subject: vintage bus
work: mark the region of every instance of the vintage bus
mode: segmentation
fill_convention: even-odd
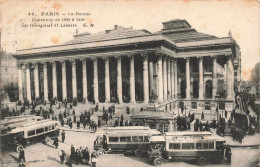
[[[41,141],[49,142],[52,137],[58,137],[59,135],[59,130],[57,127],[58,121],[46,120],[41,120],[43,121],[39,121],[22,124],[22,125],[13,129],[7,134],[1,138],[1,145],[6,147],[9,148],[16,148],[17,153],[18,152],[23,148],[28,145]]]
[[[143,153],[146,153],[149,145],[149,139],[147,139],[151,136],[159,135],[161,134],[158,130],[154,129],[150,129],[149,127],[135,126],[130,126],[128,127],[117,127],[109,128],[105,130],[102,132],[96,132],[97,137],[94,143],[94,150],[96,150],[96,155],[99,156],[105,153],[124,153],[128,152],[135,153],[136,156],[142,156]]]
[[[153,162],[155,166],[159,166],[163,164],[168,161],[175,160],[197,160],[200,165],[204,165],[210,162],[216,161],[217,162],[221,162],[224,160],[225,138],[215,135],[210,132],[173,132],[169,133],[166,133],[160,136],[153,136],[149,139],[150,143],[150,147],[148,153],[149,159]]]

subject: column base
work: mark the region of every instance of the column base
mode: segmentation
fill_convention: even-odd
[[[136,104],[136,101],[130,101],[131,104]]]

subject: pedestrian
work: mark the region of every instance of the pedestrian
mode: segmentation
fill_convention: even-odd
[[[74,115],[74,123],[76,123],[76,115]]]
[[[59,138],[55,137],[53,145],[55,145],[56,149],[58,148],[58,139]]]
[[[80,126],[80,121],[78,119],[77,123],[77,127],[79,130]]]
[[[98,119],[98,126],[100,129],[101,125],[101,121],[102,120]]]
[[[61,164],[63,164],[65,155],[65,151],[64,150],[60,150],[58,153],[59,156],[61,161]]]
[[[70,161],[73,163],[75,160],[75,149],[73,145],[71,145],[71,152]]]
[[[84,130],[86,126],[86,121],[84,121],[83,124]]]
[[[62,128],[64,125],[64,119],[62,119],[61,122]]]
[[[26,162],[25,158],[25,154],[24,149],[20,149],[19,156],[19,161],[20,163],[22,159],[24,163],[25,162]]]
[[[73,125],[72,126],[72,121],[70,121],[70,129],[72,129]]]
[[[93,167],[96,167],[96,165],[98,161],[98,159],[97,159],[94,151],[91,155],[91,162]]]
[[[65,131],[63,130],[61,134],[62,138],[62,143],[64,143],[65,137]]]
[[[25,167],[25,163],[24,165],[23,160],[21,160],[19,164],[19,167]]]
[[[227,162],[230,166],[231,164],[231,154],[232,156],[231,150],[228,144],[225,149],[225,157],[227,158]]]

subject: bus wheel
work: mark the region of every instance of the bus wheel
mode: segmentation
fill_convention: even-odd
[[[50,137],[46,137],[45,139],[45,143],[48,144],[51,140],[51,138]]]
[[[158,158],[154,159],[154,165],[156,166],[160,166],[164,164],[164,162],[161,158]]]
[[[100,156],[104,154],[104,150],[103,149],[99,149],[96,153],[99,157]]]
[[[19,151],[24,148],[23,147],[22,145],[18,145],[16,148],[16,151],[19,152],[21,152]]]
[[[200,157],[199,160],[199,165],[201,165],[202,166],[207,164],[207,159],[204,157]]]
[[[135,150],[135,154],[137,157],[141,157],[142,155],[142,151],[140,149],[136,149],[138,150]]]

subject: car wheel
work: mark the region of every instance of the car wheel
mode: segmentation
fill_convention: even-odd
[[[207,159],[204,157],[200,157],[199,160],[199,165],[203,166],[207,164]]]
[[[20,150],[24,148],[22,145],[18,145],[16,148],[16,151],[19,152],[20,152]]]
[[[103,155],[104,154],[104,150],[100,149],[101,150],[98,150],[96,154],[99,156]]]
[[[155,160],[154,158],[154,165],[156,166],[160,166],[164,165],[164,161],[160,158],[156,158]]]
[[[135,150],[135,154],[137,157],[141,157],[142,155],[142,151],[140,149],[136,149],[138,150]]]

